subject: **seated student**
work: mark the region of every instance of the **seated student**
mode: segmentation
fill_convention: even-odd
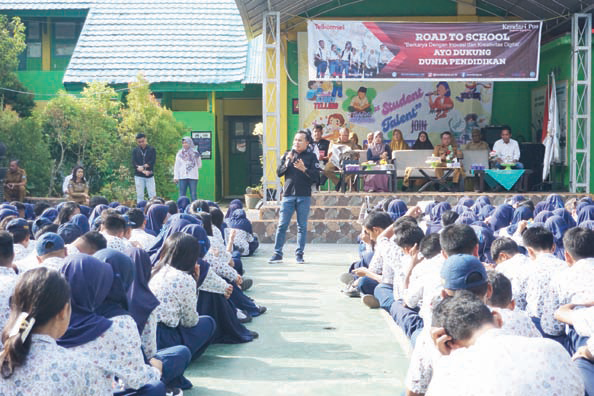
[[[131,353],[138,353],[142,343],[140,334],[137,330],[137,324],[129,311],[131,301],[127,294],[134,280],[135,269],[131,259],[127,255],[110,248],[97,252],[95,257],[111,266],[114,276],[112,284],[108,294],[104,301],[96,310],[98,314],[118,324],[122,332],[131,339],[131,343],[127,346]],[[183,376],[183,372],[190,362],[191,354],[190,350],[184,346],[176,346],[152,355],[149,359],[154,358],[162,362],[162,380],[168,388],[172,388],[172,380],[177,385],[179,381],[178,377]]]
[[[491,256],[493,261],[496,265],[495,269],[506,276],[511,281],[514,302],[517,309],[524,311],[526,310],[526,282],[529,275],[529,270],[530,265],[528,257],[520,253],[519,248],[515,241],[510,238],[504,237],[500,237],[494,241],[491,247]]]
[[[165,392],[165,385],[160,382],[162,367],[162,362],[156,359],[150,359],[150,365],[145,364],[140,347],[140,341],[135,322],[129,323],[126,318],[115,316],[110,320],[95,311],[107,299],[114,280],[114,274],[110,265],[96,258],[83,254],[77,254],[67,258],[61,272],[69,283],[71,291],[72,314],[67,330],[59,340],[58,344],[82,355],[91,360],[94,365],[103,371],[101,386],[107,392],[113,392],[114,381],[118,384],[116,392],[131,388],[139,390],[128,394]],[[123,349],[127,353],[120,353]]]
[[[137,242],[143,249],[147,250],[152,247],[155,242],[157,238],[150,234],[145,231],[146,221],[145,215],[142,210],[137,208],[133,208],[127,213],[129,221],[131,224],[131,235],[129,239],[130,242]]]
[[[107,247],[123,252],[131,248],[132,244],[125,238],[125,234],[127,225],[125,219],[119,214],[112,212],[106,212],[102,215],[101,234],[107,239]]]
[[[594,301],[594,290],[591,286],[594,281],[594,231],[576,227],[567,231],[563,239],[565,250],[565,257],[568,268],[552,275],[550,286],[541,321],[543,331],[553,335],[561,335],[564,328],[563,324],[554,319],[554,313],[561,305],[570,304],[582,304],[587,302]],[[569,352],[573,354],[579,345],[575,345],[570,336],[563,340]]]
[[[64,241],[58,234],[49,232],[44,234],[37,240],[36,248],[38,264],[41,266],[60,271],[63,265],[67,253],[65,247]]]
[[[200,268],[197,262],[201,245],[191,236],[176,232],[166,239],[158,262],[153,269],[149,286],[151,291],[161,304],[154,310],[158,324],[157,331],[157,347],[161,349],[177,345],[185,345],[191,350],[193,360],[198,357],[206,350],[211,341],[215,332],[216,324],[212,317],[198,314],[197,309],[197,283],[200,279]]]
[[[219,208],[211,207],[210,212],[212,224],[213,237],[217,242],[218,247],[224,246],[225,253],[223,253],[233,261],[228,263],[241,275],[243,276],[244,272],[241,257],[241,253],[233,249],[236,232],[226,232],[228,226],[224,218],[223,212]],[[251,285],[251,280],[241,286],[245,292]],[[217,246],[212,247],[216,250]],[[246,281],[244,278],[244,284]]]
[[[169,212],[169,208],[167,205],[157,204],[153,204],[149,206],[146,212],[146,222],[145,231],[157,235],[159,234],[163,225],[167,220],[170,216]]]
[[[569,304],[561,306],[555,313],[555,319],[572,326],[586,344],[579,346],[573,355],[574,362],[580,371],[585,385],[586,395],[594,395],[594,300],[583,305]]]
[[[554,247],[554,242],[552,233],[541,226],[527,228],[522,235],[530,260],[527,270],[529,274],[526,281],[526,311],[533,319],[538,328],[543,332],[543,336],[551,335],[552,336],[563,334],[563,326],[557,322],[554,329],[549,329],[552,333],[548,333],[541,327],[545,308],[547,305],[547,299],[551,292],[551,280],[556,273],[564,270],[567,266],[565,262],[558,259],[553,255]],[[550,313],[550,318],[553,319],[553,313],[557,306]]]
[[[0,328],[3,329],[9,318],[10,311],[9,304],[9,300],[12,294],[18,279],[17,270],[13,263],[14,257],[13,239],[10,233],[4,231],[0,231]]]
[[[72,255],[82,253],[89,255],[94,255],[98,251],[107,247],[107,240],[100,232],[96,231],[90,231],[77,238],[74,242],[70,244],[66,245],[67,255]]]
[[[371,298],[377,285],[381,282],[382,278],[383,256],[380,254],[374,254],[368,268],[360,267],[353,270],[353,275],[359,278],[351,278],[352,283],[351,286],[357,290],[362,296],[363,302],[367,305],[366,300]],[[388,213],[377,211],[372,211],[365,219],[362,229],[363,238],[369,238],[371,245],[375,251],[377,247],[377,239],[380,234],[392,224],[392,219]],[[351,288],[347,288],[346,293],[348,294]]]
[[[69,201],[70,202],[64,202],[61,207],[58,204],[58,210],[59,210],[57,218],[55,220],[56,224],[60,225],[70,221],[72,217],[80,213],[80,207],[78,203]]]
[[[30,254],[35,251],[35,241],[29,238],[31,237],[29,225],[27,221],[23,219],[14,219],[7,224],[6,229],[12,236],[14,241],[14,252],[15,254],[14,261],[18,261],[24,259]]]
[[[439,240],[439,234],[434,233],[424,237],[419,246],[420,253],[423,255],[423,260],[412,268],[409,275],[405,280],[405,289],[402,298],[403,306],[396,301],[392,306],[391,311],[393,316],[399,311],[404,313],[404,315],[396,315],[401,318],[397,322],[403,322],[407,314],[416,327],[406,333],[413,345],[416,340],[417,332],[420,332],[425,322],[430,323],[431,319],[431,299],[436,292],[441,288],[441,282],[440,271],[445,258],[441,255],[441,248]],[[412,312],[418,313],[419,319]],[[407,328],[414,327],[409,325]]]
[[[212,342],[215,343],[241,343],[251,341],[259,336],[258,333],[250,331],[240,323],[240,316],[236,308],[229,300],[234,290],[234,286],[228,283],[220,277],[210,268],[210,264],[203,259],[210,247],[210,243],[205,229],[198,225],[188,225],[183,227],[182,232],[192,236],[198,243],[200,247],[198,253],[201,277],[198,282],[198,295],[197,310],[213,318],[216,323],[216,328]]]
[[[253,233],[251,222],[247,219],[245,211],[242,209],[237,209],[227,221],[228,229],[235,229],[236,231],[233,244],[235,249],[239,251],[242,256],[251,256],[255,252],[259,245],[258,239]]]
[[[487,273],[490,284],[492,288],[492,293],[487,299],[486,303],[493,311],[497,311],[501,316],[503,321],[506,333],[528,337],[543,337],[525,311],[515,310],[516,305],[512,293],[512,285],[509,279],[503,274],[494,270],[488,270]]]
[[[62,224],[58,227],[57,234],[60,235],[66,244],[69,244],[73,242],[78,238],[84,234],[81,228],[74,224],[69,222]]]
[[[584,387],[578,371],[567,354],[560,345],[550,340],[509,335],[501,331],[501,319],[499,313],[493,313],[475,294],[468,292],[461,292],[453,297],[447,298],[437,305],[434,311],[433,326],[443,327],[445,334],[437,340],[442,352],[450,355],[438,360],[426,395],[454,395],[458,396],[471,395],[536,395],[551,396],[555,395],[584,396]]]
[[[423,327],[423,320],[418,313],[419,309],[415,306],[410,308],[403,300],[408,297],[407,292],[409,288],[412,274],[416,269],[415,278],[433,275],[438,268],[434,268],[431,265],[427,266],[419,265],[423,260],[423,256],[420,255],[420,246],[424,237],[424,232],[418,227],[400,227],[395,230],[396,243],[403,251],[407,257],[404,261],[403,268],[404,279],[400,279],[399,284],[394,283],[394,294],[395,300],[390,309],[391,316],[402,329],[414,345],[416,338]],[[426,248],[426,250],[432,250],[433,257],[441,251],[433,245],[433,249]],[[429,235],[427,238],[431,237],[433,241],[438,243],[439,239],[434,236]],[[424,269],[429,272],[423,273]]]
[[[85,394],[112,395],[111,391],[100,386],[103,381],[103,373],[81,356],[56,344],[56,339],[62,336],[68,327],[70,316],[70,290],[67,282],[58,272],[44,268],[37,268],[24,274],[16,285],[11,300],[11,314],[2,338],[3,350],[0,354],[0,364],[2,376],[0,383],[0,394],[37,395],[81,395]]]

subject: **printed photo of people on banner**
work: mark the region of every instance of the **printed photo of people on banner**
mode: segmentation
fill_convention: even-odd
[[[538,66],[542,21],[515,21],[511,23],[421,23],[330,21],[313,20],[308,22],[308,80],[357,79],[384,80],[409,80],[446,79],[452,81],[476,80],[481,81],[513,80],[518,81],[536,81],[538,77]]]
[[[388,141],[393,139],[395,129],[401,134],[394,139],[402,139],[411,148],[419,138],[426,138],[430,141],[439,142],[439,135],[445,131],[451,132],[459,145],[471,142],[473,130],[489,125],[491,120],[493,89],[494,82],[488,81],[454,81],[445,79],[436,81],[363,81],[308,79],[307,48],[307,36],[303,33],[298,36],[299,66],[299,104],[300,127],[313,129],[315,125],[323,125],[323,138],[330,140],[338,138],[340,128],[346,127],[355,135],[363,147],[368,135],[380,130]]]

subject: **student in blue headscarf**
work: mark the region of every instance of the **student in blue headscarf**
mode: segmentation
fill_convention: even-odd
[[[547,205],[545,201],[539,201],[535,206],[533,214],[535,216],[537,216],[541,211],[546,210],[546,207]]]
[[[555,215],[548,218],[545,223],[545,228],[549,230],[553,235],[555,246],[554,256],[561,260],[565,260],[565,251],[563,243],[563,237],[566,231],[570,228],[564,220],[559,216]]]
[[[61,271],[71,287],[72,314],[68,330],[58,341],[60,345],[73,350],[89,358],[106,373],[103,386],[108,392],[113,392],[113,384],[117,378],[125,384],[123,389],[138,389],[138,392],[165,392],[165,386],[160,380],[162,363],[153,358],[150,365],[145,364],[140,347],[140,338],[133,320],[128,321],[126,316],[114,316],[111,320],[96,312],[109,295],[114,281],[114,272],[110,265],[94,257],[82,254],[76,254],[67,257]],[[119,353],[124,348],[127,353]]]
[[[474,204],[476,202],[469,197],[465,196],[461,198],[460,198],[457,204],[458,205],[464,206],[468,208],[471,208]]]
[[[96,220],[101,217],[101,213],[105,210],[109,208],[108,206],[103,204],[96,205],[93,209],[89,218],[89,226],[92,227],[95,223]]]
[[[552,211],[556,209],[563,208],[564,208],[564,205],[562,197],[558,194],[551,194],[546,198],[545,203],[545,205],[544,209],[547,210]]]
[[[180,196],[177,200],[177,202],[176,203],[180,213],[184,213],[186,209],[186,208],[190,203],[190,199],[186,196]]]
[[[468,210],[459,215],[459,217],[455,220],[455,224],[463,224],[470,225],[477,221],[478,220],[477,218],[472,211]]]
[[[391,215],[392,221],[396,221],[399,218],[405,215],[408,209],[406,203],[403,201],[399,199],[395,199],[391,201],[390,202],[388,206],[387,213]]]
[[[243,209],[243,205],[241,201],[237,199],[235,199],[231,201],[228,207],[228,209],[225,215],[225,219],[229,219],[232,215],[235,210],[238,209]]]
[[[105,300],[97,309],[97,313],[111,320],[117,320],[132,327],[132,320],[137,327],[138,324],[130,312],[133,302],[136,309],[140,303],[153,304],[156,299],[152,294],[142,296],[147,297],[152,296],[154,300],[144,301],[138,301],[139,295],[135,296],[133,301],[129,296],[129,292],[136,279],[135,266],[130,257],[114,249],[102,249],[93,256],[112,266],[114,278],[111,288]],[[162,380],[168,388],[177,387],[182,383],[186,383],[186,389],[192,386],[187,384],[188,380],[183,377],[183,373],[191,361],[191,352],[187,347],[179,345],[159,351],[151,351],[147,353],[144,347],[143,351],[147,360],[154,358],[162,362]],[[156,345],[156,325],[152,336]],[[139,342],[141,333],[137,333]]]
[[[575,227],[577,224],[575,220],[567,209],[563,208],[560,208],[553,211],[553,214],[562,217],[565,222],[569,228]]]
[[[547,219],[553,216],[554,215],[552,211],[547,210],[543,210],[538,213],[539,214],[534,216],[534,222],[545,223]]]
[[[236,209],[228,220],[227,219],[228,228],[236,230],[233,242],[233,247],[240,252],[242,256],[251,256],[259,246],[259,243],[256,235],[254,235],[251,222],[247,219],[246,212],[242,209]]]
[[[583,222],[590,220],[594,220],[594,205],[588,205],[581,208],[578,213],[578,218],[577,223],[579,227]]]
[[[85,215],[81,214],[77,214],[72,217],[69,222],[70,223],[75,225],[78,226],[82,233],[83,234],[84,234],[89,231],[90,231],[89,222],[88,218]]]
[[[196,239],[184,233],[176,232],[169,237],[164,243],[161,258],[153,270],[149,287],[161,304],[154,310],[157,320],[157,347],[161,349],[177,345],[185,345],[191,350],[193,360],[201,355],[212,341],[217,326],[213,318],[206,315],[199,315],[197,308],[197,285],[203,282],[206,277],[198,260],[203,249]]]
[[[482,221],[485,221],[485,219],[491,216],[495,210],[495,207],[489,204],[485,204],[487,205],[482,206],[478,215],[478,219]]]
[[[442,214],[446,211],[451,210],[451,205],[447,202],[444,201],[437,204],[431,209],[430,220],[427,225],[426,235],[437,232],[442,228],[441,222],[441,218]]]
[[[499,236],[507,236],[512,238],[517,242],[521,242],[521,230],[519,227],[521,222],[529,220],[533,218],[533,212],[531,208],[527,206],[520,206],[514,210],[510,225],[499,230]]]
[[[169,212],[169,207],[166,205],[156,204],[149,207],[146,217],[147,219],[145,230],[146,232],[152,231],[155,235],[159,234],[163,225],[166,221],[170,215]]]
[[[491,245],[495,239],[493,230],[487,226],[473,225],[470,226],[474,231],[476,235],[479,242],[479,249],[478,253],[479,255],[479,259],[484,263],[492,263],[491,252]]]
[[[503,204],[498,206],[490,217],[490,218],[484,220],[490,225],[494,232],[498,231],[502,228],[507,227],[511,222],[513,216],[514,210],[512,206],[507,204]]]

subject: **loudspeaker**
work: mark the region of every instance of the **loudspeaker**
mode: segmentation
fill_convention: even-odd
[[[542,183],[542,176],[544,159],[545,147],[543,144],[537,143],[519,143],[521,156],[520,157],[520,161],[524,166],[525,169],[530,169],[534,172],[529,176],[528,185],[528,191],[533,191],[535,186]]]
[[[486,141],[489,145],[489,146],[492,151],[494,143],[501,138],[501,132],[503,128],[503,126],[487,126],[481,129],[482,140]]]

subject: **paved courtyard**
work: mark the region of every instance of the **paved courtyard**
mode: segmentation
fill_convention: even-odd
[[[285,263],[272,265],[266,262],[272,252],[272,245],[267,244],[260,247],[256,257],[243,259],[247,273],[255,282],[254,288],[247,293],[259,303],[268,307],[268,312],[247,325],[250,329],[259,332],[260,338],[251,343],[236,345],[215,345],[210,347],[205,354],[188,368],[186,375],[194,383],[194,388],[183,393],[191,395],[370,395],[398,395],[402,393],[408,359],[389,320],[378,310],[370,310],[357,299],[342,296],[337,278],[356,257],[356,245],[309,244],[306,249],[306,265],[297,265],[294,261],[294,245],[285,246]]]

